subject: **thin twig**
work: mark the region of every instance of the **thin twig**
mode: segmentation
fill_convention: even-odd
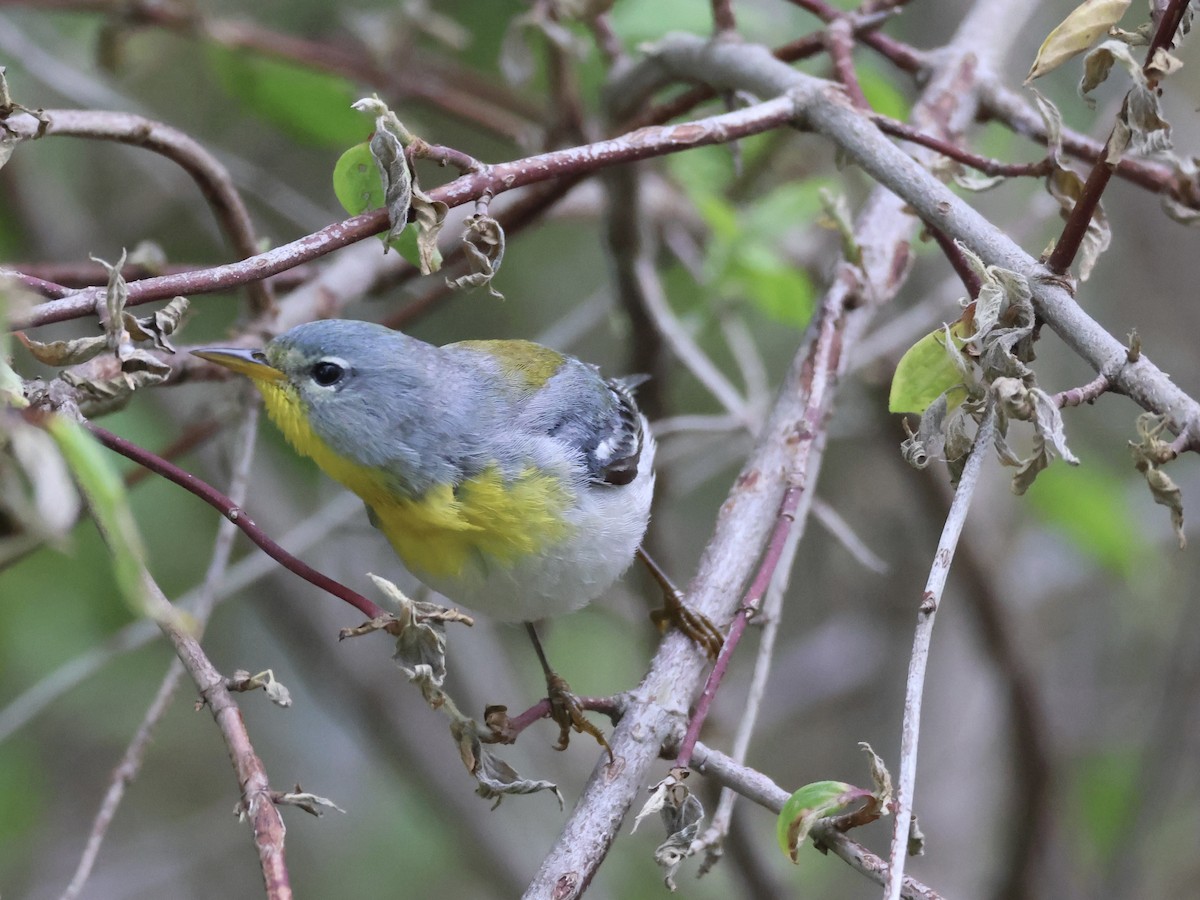
[[[728,756],[699,742],[694,755],[695,767],[697,771],[774,813],[779,813],[788,799],[788,793],[763,774],[738,763]],[[884,884],[887,865],[885,861],[843,833],[828,826],[825,821],[820,821],[812,828],[811,837],[818,848],[831,851],[857,871],[879,884]],[[942,900],[937,892],[909,876],[904,876],[901,896],[907,900]]]
[[[814,481],[824,439],[824,421],[837,385],[845,325],[844,310],[854,292],[833,290],[827,293],[811,328],[814,338],[805,355],[805,404],[794,435],[788,439],[792,446],[786,485],[772,530],[757,570],[738,606],[717,659],[709,675],[679,747],[676,766],[687,769],[694,746],[725,673],[751,616],[758,613],[764,596],[784,558],[798,514],[804,513]],[[843,269],[843,284],[856,278]]]
[[[965,465],[948,514],[920,604],[906,687],[899,777],[896,796],[896,812],[891,843],[885,900],[897,900],[900,896],[912,820],[922,696],[934,622],[958,541],[986,458],[990,452],[995,426],[996,411],[990,400],[974,441],[970,456]]]
[[[854,37],[852,24],[848,17],[839,17],[830,24],[825,33],[825,40],[837,79],[842,85],[854,106],[867,111],[870,107],[858,78],[853,59]]]
[[[99,645],[76,656],[29,687],[0,710],[0,743],[19,730],[58,699],[102,670],[110,663],[149,644],[160,634],[150,622],[142,620],[125,626]],[[348,492],[343,492],[282,536],[280,543],[291,548],[294,553],[301,554],[327,540],[329,535],[363,512],[361,500]],[[231,567],[216,592],[215,600],[219,603],[254,585],[258,581],[279,570],[278,564],[266,555],[250,554]],[[198,586],[181,597],[178,605],[189,612],[200,600],[201,590]]]
[[[888,563],[872,550],[854,531],[848,522],[828,503],[819,497],[815,497],[812,506],[812,514],[825,530],[847,550],[856,561],[868,570],[876,574],[886,574],[889,570]]]
[[[578,144],[586,140],[584,103],[580,88],[578,73],[570,53],[561,43],[546,35],[541,42],[546,55],[547,79],[551,102],[550,123],[543,142],[544,147],[554,147],[563,143]],[[541,4],[548,19],[557,23],[560,19],[557,4],[547,2]]]
[[[251,823],[254,844],[258,853],[268,900],[290,900],[292,895],[284,850],[285,829],[281,815],[271,799],[271,791],[264,767],[253,747],[239,708],[226,687],[224,678],[207,657],[196,639],[171,625],[168,617],[161,617],[160,624],[217,724],[234,767],[241,796],[241,809]],[[152,603],[170,608],[170,603],[148,572],[143,572],[143,583]]]
[[[982,112],[990,119],[1001,123],[1015,132],[1035,140],[1044,145],[1047,141],[1046,122],[1021,93],[1009,88],[993,78],[986,80],[981,87]],[[1167,195],[1190,208],[1200,208],[1200,187],[1195,180],[1161,163],[1124,155],[1117,164],[1116,175],[1154,192]],[[1070,156],[1094,163],[1103,157],[1105,144],[1065,127],[1061,131],[1063,151]]]
[[[746,427],[754,427],[754,416],[747,401],[704,351],[671,310],[653,262],[643,255],[634,259],[632,276],[636,279],[641,304],[668,348],[729,414]]]
[[[968,298],[973,302],[977,298],[982,287],[982,280],[980,276],[971,266],[962,250],[949,235],[941,229],[926,223],[926,231],[936,242],[965,288]]]
[[[127,786],[136,779],[156,726],[168,710],[184,671],[182,663],[176,657],[171,663],[139,726],[116,767],[111,773],[109,787],[93,820],[85,846],[71,880],[61,896],[61,900],[73,900],[81,895],[111,823],[124,796]]]
[[[267,535],[240,507],[214,488],[193,475],[89,421],[85,427],[106,447],[136,462],[189,491],[217,510],[241,530],[260,548],[283,566],[309,582],[353,606],[371,619],[385,615],[385,611],[372,601],[314,569],[285,550]]]
[[[1053,734],[1035,673],[1006,595],[998,586],[1001,579],[991,564],[995,558],[986,539],[973,539],[971,530],[966,528],[959,543],[955,563],[955,575],[968,610],[976,621],[981,642],[1003,685],[1007,706],[1007,721],[997,729],[1007,742],[1012,763],[1012,790],[1006,824],[1007,840],[996,850],[998,881],[991,895],[996,900],[1033,896],[1044,879],[1040,864],[1055,848],[1055,771],[1052,745]],[[918,480],[919,492],[933,518],[945,516],[948,488],[933,472]]]
[[[907,124],[879,114],[874,114],[870,117],[880,129],[886,133],[910,142],[918,144],[990,176],[1009,177],[1043,177],[1053,171],[1054,161],[1048,158],[1034,163],[1006,163],[973,153],[949,141],[923,132]]]
[[[803,534],[806,517],[801,513],[770,584],[760,618],[763,625],[751,679],[732,744],[730,756],[738,765],[744,765],[750,746],[772,669],[776,639],[778,635],[784,597],[789,583],[797,549]],[[729,788],[723,788],[708,827],[689,849],[690,854],[707,851],[699,873],[703,874],[715,864],[722,854],[722,844],[729,831],[737,793]],[[813,495],[810,491],[806,496],[812,502]]]
[[[424,159],[432,161],[441,166],[451,166],[457,169],[461,175],[478,172],[486,169],[485,165],[465,152],[446,146],[438,144],[430,144],[419,138],[415,138],[406,149],[406,154],[412,159]]]
[[[717,97],[717,92],[708,86],[700,85],[686,90],[670,100],[647,107],[624,123],[622,131],[630,131],[652,124],[660,124],[690,111],[701,104]],[[824,34],[813,34],[778,46],[771,52],[779,61],[791,63],[817,55],[826,49]],[[864,35],[878,28],[892,16],[890,12],[851,16],[852,31],[857,36]],[[633,115],[632,110],[623,106],[617,108],[625,116]]]
[[[1091,403],[1103,394],[1111,390],[1111,384],[1105,375],[1101,374],[1087,384],[1060,392],[1052,396],[1053,402],[1060,408],[1080,406],[1085,403]]]
[[[882,55],[902,70],[913,73],[921,71],[925,65],[925,55],[906,44],[872,29],[862,32],[855,32],[860,41]],[[817,16],[826,23],[832,23],[847,16],[846,12],[822,0],[788,0],[793,4],[805,9]],[[863,12],[867,15],[877,16],[885,15],[890,17],[901,4],[897,3],[877,4],[878,8]]]
[[[770,384],[766,366],[756,337],[748,327],[740,311],[731,308],[719,313],[722,333],[740,373],[748,406],[757,420],[770,401]]]
[[[657,253],[645,220],[640,167],[626,166],[605,173],[604,233],[612,272],[611,278],[619,307],[629,320],[629,371],[650,375],[650,380],[639,388],[639,404],[651,421],[662,415],[665,408],[664,398],[670,373],[668,353],[664,353],[665,329],[657,324],[650,304],[662,299],[662,289],[653,265]],[[647,291],[654,292],[654,297],[647,297]]]
[[[0,269],[0,282],[13,282],[22,289],[29,292],[48,299],[58,299],[73,293],[70,287],[20,271],[19,267],[10,267],[6,265]]]
[[[183,664],[176,658],[171,664],[140,724],[111,777],[108,790],[95,817],[74,875],[62,896],[62,900],[73,900],[81,894],[92,869],[110,825],[124,796],[127,786],[138,777],[144,756],[157,725],[166,713],[184,672]],[[196,604],[191,613],[199,628],[203,630],[215,602],[217,588],[227,569],[237,528],[226,519],[218,530],[211,559]],[[229,490],[230,498],[239,505],[244,502],[249,482],[249,474],[257,433],[259,403],[252,400],[238,435],[239,452],[234,467]]]

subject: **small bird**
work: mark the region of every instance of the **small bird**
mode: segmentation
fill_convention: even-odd
[[[346,320],[323,320],[297,326],[257,350],[210,348],[192,352],[250,378],[262,393],[268,414],[294,448],[364,500],[370,518],[414,576],[453,601],[503,620],[530,622],[576,610],[603,594],[630,565],[647,528],[653,491],[655,443],[632,395],[639,379],[605,379],[595,367],[532,342],[517,340],[464,341],[438,347],[376,324]],[[553,676],[538,646],[548,680]]]
[[[294,448],[365,501],[370,517],[414,576],[454,601],[505,621],[530,621],[578,609],[603,593],[630,564],[647,528],[653,488],[654,442],[632,396],[632,382],[604,379],[594,367],[536,344],[517,340],[466,341],[439,347],[373,323],[325,319],[295,327],[258,350],[210,348],[193,353],[251,378],[263,395],[268,414]]]

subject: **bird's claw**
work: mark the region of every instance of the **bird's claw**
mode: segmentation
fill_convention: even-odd
[[[559,739],[554,749],[562,751],[568,748],[571,731],[590,734],[607,752],[611,763],[613,759],[612,749],[600,729],[585,717],[582,707],[578,699],[571,691],[567,682],[556,673],[547,676],[548,701],[550,706],[550,716],[558,725],[560,729]]]
[[[672,587],[663,586],[664,607],[651,612],[651,619],[663,633],[670,625],[674,625],[702,649],[710,659],[716,659],[724,642],[724,635],[711,619],[688,606],[681,592]]]
[[[692,609],[686,604],[683,593],[677,588],[667,574],[643,548],[639,548],[637,554],[662,590],[664,601],[663,608],[651,612],[651,619],[663,633],[670,625],[674,625],[702,649],[710,659],[716,659],[724,642],[724,634],[707,616]]]

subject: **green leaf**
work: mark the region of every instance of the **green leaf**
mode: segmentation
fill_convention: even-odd
[[[129,606],[140,615],[149,615],[152,608],[143,583],[145,553],[141,539],[121,480],[104,455],[101,447],[78,423],[61,416],[54,416],[47,425],[47,430],[53,438],[87,499],[89,507],[111,552],[111,562],[118,587]]]
[[[1028,492],[1028,498],[1041,518],[1068,538],[1076,548],[1110,570],[1127,577],[1149,548],[1141,533],[1131,525],[1134,521],[1127,498],[1125,481],[1118,475],[1093,465],[1070,469],[1056,465],[1042,472]]]
[[[963,382],[962,371],[949,354],[945,341],[945,329],[939,329],[922,338],[903,355],[894,374],[889,397],[889,411],[895,413],[923,413],[937,398]],[[949,327],[955,347],[961,349],[965,338],[961,321]],[[956,406],[964,397],[947,397],[948,407]]]
[[[380,176],[368,143],[362,142],[351,147],[340,156],[333,171],[333,186],[336,197],[348,214],[357,215],[370,209],[383,207],[384,193]]]
[[[798,850],[816,821],[835,812],[854,800],[862,797],[866,792],[849,784],[835,781],[822,781],[808,784],[793,793],[785,804],[777,819],[777,836],[780,848],[793,862],[797,861]]]
[[[384,206],[384,192],[378,168],[368,143],[363,141],[344,152],[335,165],[333,173],[333,186],[336,197],[348,214],[354,215]],[[388,244],[409,262],[419,267],[421,263],[416,228],[408,228]]]
[[[364,120],[350,108],[359,93],[349,80],[304,66],[248,52],[209,45],[208,59],[219,83],[226,93],[297,141],[316,146],[342,146],[363,136],[367,131]]]

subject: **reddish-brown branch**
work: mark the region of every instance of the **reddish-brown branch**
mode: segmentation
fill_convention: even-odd
[[[487,167],[429,191],[431,197],[452,207],[534,183],[586,174],[610,166],[713,144],[725,143],[787,124],[795,116],[792,99],[780,97],[747,108],[687,123],[639,130],[616,138]],[[128,307],[177,296],[219,291],[270,276],[385,230],[388,226],[386,212],[380,208],[335,224],[246,260],[189,273],[154,277],[128,284]],[[41,304],[26,316],[16,316],[10,324],[11,329],[29,328],[90,315],[104,295],[95,288],[66,298]]]
[[[550,716],[551,712],[550,700],[544,698],[523,712],[506,720],[504,732],[505,742],[512,743],[524,730],[537,721]],[[624,707],[624,701],[619,697],[575,697],[581,709],[597,712],[615,721],[618,719]]]
[[[1150,87],[1153,88],[1158,84],[1151,71],[1151,67],[1155,54],[1160,50],[1168,50],[1173,46],[1176,35],[1188,6],[1189,0],[1170,0],[1158,23],[1154,34],[1148,47],[1143,69],[1150,81]]]
[[[750,619],[758,610],[783,555],[802,499],[809,486],[809,465],[824,428],[824,420],[837,384],[845,322],[844,307],[857,297],[858,274],[844,263],[836,284],[826,295],[817,319],[811,327],[815,336],[807,352],[803,368],[807,398],[802,415],[788,441],[793,445],[787,485],[782,495],[778,512],[758,567],[736,610],[717,659],[707,679],[678,750],[676,766],[688,767],[701,730],[729,664]]]
[[[82,288],[107,284],[108,270],[99,263],[75,260],[60,262],[29,262],[21,261],[5,263],[0,275],[13,274],[52,283],[63,290],[61,296]],[[205,266],[184,263],[153,267],[140,264],[128,264],[121,269],[121,276],[128,282],[166,274],[177,274],[202,270]],[[312,266],[296,266],[267,280],[274,289],[286,291],[310,280],[317,272]]]
[[[646,108],[632,118],[623,123],[622,130],[629,131],[649,125],[659,124],[685,114],[700,104],[716,98],[717,92],[706,86],[701,85],[686,90],[670,100]],[[824,34],[812,34],[779,46],[772,51],[776,58],[784,62],[794,62],[817,55],[826,49]],[[877,29],[891,17],[891,13],[875,13],[851,17],[851,27],[855,36],[866,35]]]
[[[1114,132],[1109,135],[1102,154],[1098,156],[1086,181],[1080,197],[1072,208],[1062,232],[1046,264],[1050,271],[1060,275],[1068,271],[1077,254],[1116,166],[1108,161],[1108,151],[1113,139]],[[1150,68],[1157,50],[1171,46],[1189,0],[1172,0],[1159,21],[1154,35],[1148,48],[1143,69],[1154,86],[1158,83],[1151,76]]]
[[[597,46],[606,63],[610,65],[622,58],[625,54],[624,47],[620,38],[613,29],[607,14],[601,14],[590,19],[587,24],[592,33]]]
[[[279,811],[274,804],[265,766],[253,747],[240,710],[225,685],[225,680],[204,653],[196,639],[175,628],[163,626],[180,660],[197,686],[221,733],[234,768],[242,798],[239,810],[250,821],[268,900],[291,900],[292,894],[285,855],[285,827]],[[169,603],[147,573],[145,579],[147,587],[164,604]]]
[[[1101,373],[1093,380],[1082,386],[1057,393],[1052,398],[1056,405],[1060,408],[1080,406],[1085,403],[1091,403],[1101,395],[1111,390],[1112,386],[1108,378]]]
[[[216,419],[209,419],[187,426],[177,438],[158,451],[156,455],[165,460],[172,461],[191,452],[219,433],[223,427],[223,423]],[[137,485],[152,474],[151,470],[145,467],[138,467],[127,472],[124,478],[124,483],[127,488]]]
[[[1125,156],[1118,162],[1116,175],[1149,190],[1168,195],[1190,208],[1200,208],[1200,193],[1195,182],[1163,164]],[[1045,144],[1047,139],[1044,122],[1039,114],[1031,108],[1019,94],[997,84],[992,84],[984,88],[984,117],[1000,122],[1015,132]],[[1094,163],[1104,155],[1105,147],[1103,143],[1064,127],[1062,134],[1062,149],[1067,155]]]
[[[925,229],[936,242],[962,282],[967,292],[968,297],[973,301],[977,298],[982,286],[982,282],[977,272],[970,266],[960,248],[944,231],[925,222]]]
[[[970,152],[951,142],[926,133],[906,124],[882,115],[872,115],[872,121],[885,133],[925,147],[987,175],[1003,177],[1043,177],[1053,170],[1054,161],[1047,159],[1033,163],[1006,163]]]
[[[795,516],[802,494],[800,486],[790,485],[784,493],[777,519],[762,561],[727,631],[724,643],[695,708],[679,750],[675,765],[684,768],[690,767],[693,750],[730,661],[751,618],[758,610],[783,553],[789,535],[795,521]]]
[[[910,46],[891,37],[871,30],[862,33],[855,31],[856,35],[863,44],[871,48],[886,58],[903,71],[914,73],[921,71],[925,65],[925,60],[922,54]],[[787,0],[805,9],[827,23],[831,23],[847,16],[847,13],[822,0]],[[904,2],[888,3],[866,4],[861,11],[864,15],[890,17]]]
[[[369,618],[374,619],[386,614],[384,610],[372,601],[314,569],[285,550],[273,540],[240,508],[214,487],[156,455],[88,421],[87,428],[103,445],[176,484],[203,500],[232,522],[267,554],[300,577],[353,606]]]
[[[6,280],[10,279],[25,290],[48,299],[58,299],[68,295],[72,292],[70,287],[23,272],[15,268],[0,269],[0,280]]]
[[[868,110],[870,106],[858,78],[853,59],[854,37],[851,21],[846,17],[840,17],[832,22],[825,32],[825,42],[833,64],[833,69],[837,79],[842,85],[853,104],[859,109]]]
[[[737,27],[731,0],[712,0],[711,5],[714,30],[714,34],[719,35],[724,33],[735,32]]]
[[[1071,210],[1063,230],[1046,262],[1046,267],[1055,274],[1062,275],[1066,273],[1075,259],[1115,168],[1102,157],[1096,162],[1088,176],[1080,196]]]
[[[458,170],[460,174],[467,174],[481,171],[486,167],[483,163],[466,153],[447,146],[436,144],[430,144],[417,138],[405,149],[410,160],[421,159],[429,160],[443,167],[450,166]]]

